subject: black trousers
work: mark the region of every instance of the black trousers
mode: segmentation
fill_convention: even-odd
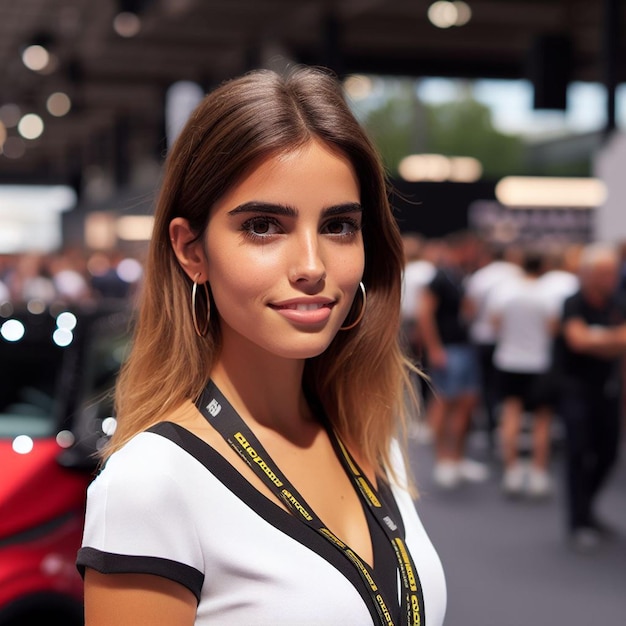
[[[481,398],[486,418],[487,433],[489,449],[493,452],[495,445],[495,435],[497,424],[496,413],[496,409],[499,399],[498,376],[497,371],[493,363],[493,355],[495,351],[495,344],[476,344],[477,350],[479,356],[481,377]]]
[[[564,385],[561,399],[560,412],[564,422],[566,433],[566,459],[565,468],[568,526],[571,531],[584,527],[594,527],[594,505],[597,497],[617,459],[619,446],[620,414],[620,396],[617,384],[590,387],[581,381],[569,381]]]

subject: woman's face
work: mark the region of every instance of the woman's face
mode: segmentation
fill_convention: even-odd
[[[362,220],[358,179],[348,159],[332,151],[323,142],[311,141],[302,148],[266,159],[213,207],[205,236],[206,272],[221,323],[223,349],[244,350],[252,345],[280,357],[300,359],[316,356],[327,348],[348,314],[364,270],[364,253],[361,226]]]

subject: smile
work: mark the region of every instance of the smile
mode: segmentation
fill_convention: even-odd
[[[288,305],[278,306],[275,308],[295,310],[300,311],[314,311],[319,309],[323,307],[330,306],[328,303],[313,303],[309,304],[292,304]]]
[[[293,300],[268,305],[274,310],[287,320],[297,325],[314,326],[326,323],[330,317],[333,308],[336,302],[329,299],[320,299],[312,301]]]

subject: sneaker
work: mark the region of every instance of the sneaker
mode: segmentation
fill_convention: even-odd
[[[530,497],[537,498],[545,498],[552,494],[552,483],[549,474],[544,470],[534,467],[530,469],[528,477],[527,492]]]
[[[414,440],[423,445],[430,445],[433,441],[433,437],[431,429],[425,421],[414,421],[410,423],[408,430],[408,435],[410,439]]]
[[[519,463],[516,463],[505,470],[502,482],[502,488],[505,494],[509,496],[520,496],[524,489],[526,481],[526,470],[525,466]]]
[[[600,533],[592,527],[580,527],[572,531],[570,540],[572,547],[575,551],[582,553],[588,553],[595,552],[600,546],[602,542]]]
[[[460,479],[459,464],[452,461],[441,461],[436,464],[434,471],[434,482],[440,487],[447,489],[451,489],[455,487],[459,484]]]
[[[468,458],[465,458],[460,461],[458,469],[459,470],[460,478],[466,481],[478,483],[486,481],[489,475],[489,471],[486,465]]]
[[[613,540],[617,539],[619,536],[619,531],[617,528],[603,520],[599,519],[594,516],[591,521],[591,528],[597,532],[602,539]]]

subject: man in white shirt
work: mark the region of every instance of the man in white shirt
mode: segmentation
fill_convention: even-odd
[[[503,247],[492,247],[490,261],[467,278],[465,293],[473,316],[469,331],[471,342],[476,346],[481,372],[481,398],[486,420],[488,442],[490,451],[494,449],[494,434],[496,427],[497,383],[493,360],[496,341],[496,331],[488,305],[489,299],[497,295],[499,288],[522,274],[516,248],[509,247],[507,255]]]
[[[527,251],[523,265],[523,276],[510,282],[490,303],[490,312],[497,326],[497,342],[493,360],[499,376],[502,401],[501,426],[500,430],[504,465],[503,490],[509,495],[520,495],[525,489],[529,495],[539,497],[548,495],[551,490],[551,481],[548,473],[552,411],[545,378],[551,365],[553,337],[556,329],[557,314],[552,303],[545,298],[538,284],[543,262],[539,254]],[[518,441],[524,409],[533,413],[532,438],[533,443],[532,464],[529,470],[519,460]]]

